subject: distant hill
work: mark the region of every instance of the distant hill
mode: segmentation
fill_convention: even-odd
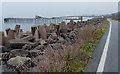
[[[117,20],[120,21],[120,12],[116,12],[118,13],[113,13],[111,16],[111,17],[113,20]]]

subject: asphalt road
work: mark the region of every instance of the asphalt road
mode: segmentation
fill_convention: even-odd
[[[118,72],[118,44],[120,40],[118,40],[118,36],[119,34],[120,35],[119,33],[118,35],[118,23],[117,21],[110,20],[112,25],[111,28],[111,33],[109,41],[109,43],[108,47],[105,61],[103,69],[103,72]],[[99,43],[96,48],[96,50],[95,50],[93,55],[93,59],[90,60],[87,67],[86,68],[85,72],[97,72],[98,67],[100,63],[101,57],[103,53],[104,49],[108,34],[110,30],[110,24],[106,31],[104,35],[101,39]]]
[[[104,72],[118,72],[118,22],[116,21],[112,21],[111,19],[112,27],[111,31],[110,42],[108,48],[107,55],[104,67]]]

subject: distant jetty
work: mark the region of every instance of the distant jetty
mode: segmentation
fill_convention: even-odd
[[[84,16],[66,16],[58,17],[54,17],[48,18],[39,16],[35,16],[35,18],[4,18],[4,23],[37,23],[35,24],[39,23],[40,25],[40,23],[51,24],[49,23],[57,24],[61,22],[66,22],[68,20],[78,20],[82,21],[83,19],[83,17],[102,17],[100,16],[91,15],[88,15]]]

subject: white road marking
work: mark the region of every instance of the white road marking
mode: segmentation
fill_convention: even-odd
[[[110,40],[111,32],[112,24],[110,20],[108,18],[108,20],[110,23],[109,31],[105,45],[103,50],[102,57],[101,57],[99,65],[97,69],[97,72],[103,72],[106,59],[107,55],[108,48]]]

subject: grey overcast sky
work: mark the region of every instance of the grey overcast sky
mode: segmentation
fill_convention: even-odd
[[[2,17],[35,17],[33,16],[38,15],[46,17],[59,16],[72,15],[76,15],[91,14],[108,14],[113,13],[118,11],[118,3],[116,2],[3,2],[2,5]]]

